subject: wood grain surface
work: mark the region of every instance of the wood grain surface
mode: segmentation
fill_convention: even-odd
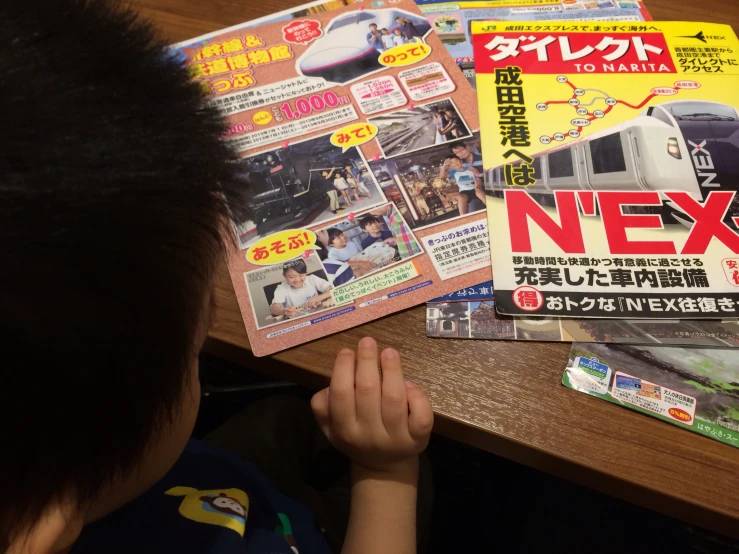
[[[432,339],[425,337],[425,308],[419,307],[281,353],[270,358],[254,358],[249,352],[249,343],[224,262],[216,279],[217,312],[205,350],[259,370],[315,388],[325,385],[335,353],[342,347],[353,347],[363,335],[374,336],[381,346],[399,349],[407,376],[429,392],[437,417],[434,431],[521,463],[733,537],[739,537],[739,450],[563,387],[561,382],[570,344]],[[130,4],[154,21],[172,43],[298,5],[298,0],[207,0],[128,0]],[[734,0],[647,0],[647,6],[655,20],[698,20],[739,25],[739,2]]]

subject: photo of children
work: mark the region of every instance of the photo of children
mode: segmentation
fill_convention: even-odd
[[[332,284],[337,287],[353,280],[361,278],[422,253],[422,249],[394,204],[390,203],[338,222],[329,227],[316,232],[320,249],[317,254],[321,259]]]
[[[257,325],[260,328],[282,323],[286,320],[302,318],[336,306],[330,290],[334,288],[328,279],[318,255],[312,253],[306,259],[298,258],[275,266],[271,266],[250,272],[244,274]]]
[[[470,139],[456,141],[428,148],[420,152],[370,163],[371,168],[386,197],[394,203],[412,229],[417,229],[486,209],[479,133],[475,132]]]
[[[354,147],[342,152],[342,148],[330,144],[330,133],[288,146],[249,156],[241,161],[253,194],[250,204],[254,215],[253,221],[246,221],[236,226],[240,247],[244,248],[263,237],[287,228],[298,228],[317,224],[335,217],[347,209],[365,209],[385,201],[375,180],[367,168],[366,162],[358,148]]]
[[[389,158],[412,152],[435,145],[464,138],[471,137],[471,133],[451,99],[446,99],[427,104],[414,106],[410,109],[401,110],[368,119],[378,127],[377,141],[385,157]]]

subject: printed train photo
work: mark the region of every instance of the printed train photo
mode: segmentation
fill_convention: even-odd
[[[390,158],[446,142],[464,138],[468,138],[472,135],[451,98],[435,102],[381,115],[370,119],[378,128],[377,141],[385,157]]]
[[[342,148],[331,145],[329,134],[246,157],[241,162],[253,192],[251,203],[254,219],[236,226],[240,247],[244,248],[263,237],[281,230],[319,224],[349,210],[365,209],[385,201],[359,150],[353,147],[342,153]]]

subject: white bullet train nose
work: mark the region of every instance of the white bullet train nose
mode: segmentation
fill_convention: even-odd
[[[363,49],[353,46],[341,46],[331,47],[312,53],[300,60],[300,69],[305,73],[331,69],[332,67],[355,60],[362,58],[368,53],[368,48]]]

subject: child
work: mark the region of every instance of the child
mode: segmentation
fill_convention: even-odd
[[[394,36],[389,33],[388,29],[384,28],[381,29],[382,37],[382,43],[385,50],[389,50],[395,46]]]
[[[281,493],[261,472],[238,456],[189,439],[199,407],[198,352],[207,336],[213,305],[213,281],[227,249],[235,247],[227,215],[241,222],[249,217],[237,155],[221,140],[227,127],[164,41],[130,12],[99,0],[28,0],[0,3],[0,43],[8,45],[0,59],[1,72],[29,88],[23,95],[14,86],[0,86],[0,121],[16,131],[0,156],[0,250],[5,257],[0,274],[0,379],[2,387],[3,454],[0,458],[0,551],[15,554],[62,552],[86,553],[173,552],[184,554],[283,553],[327,553],[329,548],[307,508]],[[315,396],[312,404],[322,430],[353,460],[352,505],[343,553],[415,552],[415,503],[419,453],[427,444],[433,416],[424,392],[403,380],[398,352],[388,349],[380,355],[373,339],[363,339],[357,351],[341,350],[333,367],[331,386]],[[360,400],[355,393],[355,380],[364,392]]]
[[[329,251],[328,258],[331,259],[348,263],[353,271],[358,276],[362,276],[375,267],[374,263],[364,260],[349,260],[361,252],[360,248],[353,242],[349,242],[347,236],[340,230],[336,228],[328,228],[328,242],[330,246]]]
[[[484,206],[486,201],[482,178],[480,172],[474,167],[470,166],[465,169],[462,160],[458,157],[454,155],[450,155],[446,158],[441,171],[455,180],[459,189],[458,204],[460,215],[468,213],[469,203],[476,198],[480,200]]]
[[[362,252],[359,247],[353,242],[349,242],[347,237],[344,232],[337,228],[329,228],[328,230],[329,258],[341,261],[347,261],[352,257]]]
[[[314,309],[320,306],[323,301],[331,297],[330,289],[332,288],[329,282],[314,275],[307,275],[307,266],[305,260],[299,259],[284,264],[282,271],[285,281],[276,287],[274,294],[271,309],[273,317],[283,315],[287,318],[294,317],[301,306],[310,309]]]
[[[356,190],[371,199],[372,196],[369,190],[368,190],[361,177],[361,172],[357,168],[347,165],[346,170],[347,174],[346,175],[347,182],[354,183]]]
[[[360,221],[360,228],[368,234],[361,242],[362,251],[376,242],[384,242],[390,246],[396,247],[396,241],[395,236],[389,231],[381,229],[381,220],[373,215],[365,215]]]
[[[353,207],[349,194],[349,186],[345,178],[341,174],[340,172],[337,172],[334,181],[334,185],[337,190],[341,193],[349,207]],[[355,197],[356,199],[356,192]]]
[[[398,46],[404,44],[408,42],[406,38],[403,36],[402,31],[398,28],[394,30],[394,34],[393,39],[394,46]]]

